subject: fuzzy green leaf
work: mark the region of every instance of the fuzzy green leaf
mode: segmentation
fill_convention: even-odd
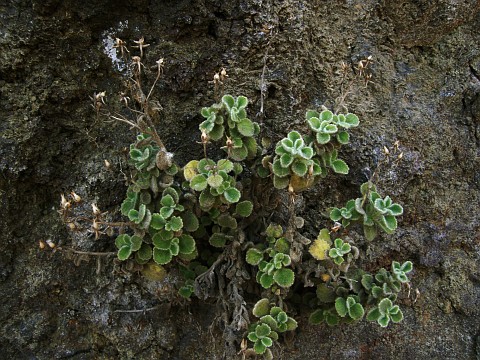
[[[272,165],[273,174],[279,177],[284,177],[289,175],[290,174],[290,170],[287,165],[286,167],[282,166],[282,162],[281,159],[282,158],[274,160],[274,161]],[[292,157],[288,154],[283,154],[290,156],[290,158],[293,162],[293,157]]]
[[[294,283],[295,277],[294,273],[291,269],[283,268],[276,271],[275,271],[274,275],[274,279],[276,283],[280,286],[284,288],[290,287]]]
[[[208,185],[207,180],[204,175],[200,174],[196,175],[190,180],[190,186],[193,190],[197,191],[201,191],[205,189],[207,186]]]
[[[158,230],[163,228],[166,222],[164,218],[158,213],[153,213],[152,216],[151,220],[150,225],[153,229]]]
[[[300,160],[295,160],[291,167],[291,168],[294,173],[300,177],[302,177],[306,174],[308,170],[308,166],[307,165],[304,161]]]
[[[250,216],[253,210],[253,205],[251,201],[245,200],[246,201],[239,202],[236,206],[235,213],[243,217],[247,217]]]
[[[226,189],[223,194],[225,198],[226,201],[230,203],[235,203],[239,201],[241,196],[241,194],[239,190],[233,187]]]
[[[220,248],[225,246],[226,242],[227,242],[228,238],[225,234],[221,233],[213,233],[209,239],[209,242],[212,246]]]
[[[263,252],[255,248],[252,248],[248,250],[246,254],[246,262],[251,265],[257,265],[263,260],[264,256],[263,257]]]
[[[270,310],[270,306],[269,301],[267,298],[264,298],[260,300],[254,305],[253,311],[253,315],[260,318],[261,317],[268,314]]]
[[[164,265],[168,263],[172,260],[172,255],[170,251],[168,250],[163,250],[156,248],[154,248],[153,251],[153,259],[156,263],[160,265]]]
[[[337,312],[341,317],[345,317],[348,311],[347,304],[346,300],[344,298],[340,297],[336,299],[335,304],[335,308]]]
[[[348,132],[344,131],[339,131],[337,135],[337,140],[339,143],[344,145],[345,144],[349,143],[350,136],[349,136]]]
[[[195,241],[193,237],[189,235],[185,234],[182,234],[179,238],[179,252],[182,254],[191,254],[195,249]]]
[[[251,120],[247,118],[244,118],[237,123],[237,128],[238,130],[243,136],[250,137],[254,135],[254,126]]]
[[[273,276],[266,273],[265,273],[260,276],[259,282],[262,287],[266,289],[270,288],[273,284],[274,280]]]
[[[152,257],[152,250],[151,246],[145,243],[143,243],[140,249],[137,251],[136,256],[138,256],[139,259],[143,261],[147,261],[151,259]]]
[[[167,223],[165,227],[165,229],[174,231],[175,232],[180,230],[183,226],[183,222],[181,218],[177,216],[173,216]],[[170,229],[167,228],[169,227]]]
[[[123,261],[129,258],[132,253],[132,250],[130,246],[128,245],[123,245],[119,250],[117,254],[118,259],[122,261]]]
[[[260,339],[256,341],[253,348],[256,354],[260,354],[258,355],[264,354],[267,348],[266,347],[261,341]]]
[[[313,325],[317,325],[321,323],[325,320],[324,311],[323,309],[318,309],[311,313],[311,314],[309,317],[309,323]]]
[[[327,144],[331,139],[331,138],[330,134],[322,133],[318,132],[316,135],[316,139],[319,144],[324,145],[322,144]]]
[[[190,232],[194,232],[198,229],[199,225],[199,223],[198,218],[194,215],[192,211],[188,210],[190,211],[182,212],[181,216],[183,223],[183,229],[186,231]]]
[[[334,171],[335,172],[341,174],[348,174],[349,170],[349,168],[348,166],[344,161],[340,159],[335,159],[337,160],[332,161],[331,166]]]
[[[210,175],[207,179],[207,184],[214,188],[217,188],[221,186],[224,180],[221,175],[215,174],[217,175]]]
[[[138,251],[140,248],[142,244],[142,239],[141,237],[137,235],[133,235],[130,239],[130,246],[133,252],[134,251]]]
[[[273,181],[274,187],[278,189],[283,189],[287,187],[289,183],[290,180],[289,177],[279,177],[275,175],[274,174]]]
[[[118,249],[120,249],[125,246],[131,247],[130,246],[130,236],[127,234],[122,234],[116,237],[115,244]]]
[[[209,209],[214,205],[216,200],[214,196],[212,195],[208,189],[205,190],[204,190],[200,193],[199,200],[200,206],[205,209]]]
[[[280,164],[282,168],[288,168],[292,163],[294,159],[294,156],[291,154],[287,153],[280,156]],[[279,175],[277,172],[276,175]],[[274,172],[275,174],[275,171]]]

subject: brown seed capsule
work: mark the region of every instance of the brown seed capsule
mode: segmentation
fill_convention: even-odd
[[[49,239],[47,240],[46,241],[47,245],[52,249],[56,247],[54,246],[56,246],[54,242]]]
[[[96,217],[97,216],[101,214],[101,212],[100,210],[95,203],[92,203],[92,207],[93,213]]]
[[[384,149],[383,149],[385,154],[388,155],[390,154],[388,153],[390,153],[388,148],[385,146],[384,145]]]
[[[65,210],[66,210],[71,207],[71,203],[70,202],[66,200],[65,196],[62,193],[61,195],[61,204],[60,204],[62,209]]]
[[[70,194],[72,197],[74,201],[74,202],[78,203],[82,201],[80,200],[82,200],[80,196],[73,191]]]
[[[39,242],[39,247],[41,250],[45,249],[46,246],[45,241],[44,243],[41,239]]]
[[[104,163],[104,164],[107,170],[110,170],[111,168],[111,163],[107,160],[105,158]]]
[[[99,223],[95,220],[94,220],[92,224],[92,228],[96,231],[98,231],[100,227]]]
[[[73,231],[77,229],[77,226],[75,225],[76,224],[71,222],[67,224],[68,227],[70,231]]]

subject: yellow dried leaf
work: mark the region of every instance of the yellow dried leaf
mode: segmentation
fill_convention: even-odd
[[[314,176],[306,177],[300,177],[292,173],[289,185],[293,190],[293,191],[297,193],[307,189],[311,187],[314,184],[315,178]]]
[[[141,272],[143,276],[149,280],[156,281],[162,281],[165,277],[167,274],[166,270],[162,266],[152,262],[148,262],[150,263],[145,264]]]
[[[198,172],[197,173],[197,168],[199,161],[197,160],[193,160],[191,161],[185,165],[183,172],[184,172],[184,176],[187,181],[190,181]]]
[[[331,244],[331,241],[328,229],[322,229],[319,234],[317,238],[310,247],[309,250],[310,253],[315,259],[320,260],[325,260],[327,257],[327,252],[330,248]]]

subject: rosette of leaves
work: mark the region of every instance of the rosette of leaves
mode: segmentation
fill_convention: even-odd
[[[351,250],[351,245],[345,242],[340,238],[338,238],[334,240],[334,247],[329,250],[328,255],[334,262],[335,264],[340,265],[345,261],[344,256],[344,255],[348,254]]]
[[[388,234],[392,234],[397,229],[397,222],[396,217],[403,214],[403,209],[401,205],[394,203],[389,196],[382,198],[377,191],[375,185],[370,182],[362,184],[361,189],[362,197],[354,200],[349,200],[344,208],[333,208],[330,213],[331,220],[336,221],[342,221],[342,225],[346,227],[352,222],[360,220],[363,224],[364,233],[368,241],[372,240],[376,237],[378,227]]]
[[[228,151],[230,156],[237,161],[242,161],[248,157],[251,158],[255,156],[257,152],[257,144],[254,137],[258,135],[260,131],[258,123],[254,122],[247,118],[246,107],[248,104],[248,100],[246,97],[242,96],[237,97],[236,99],[230,95],[224,95],[222,98],[222,103],[226,109],[229,138],[233,143],[233,148],[224,147],[224,149]]]
[[[295,330],[298,326],[296,320],[290,317],[279,306],[271,306],[269,301],[267,298],[263,298],[256,303],[253,309],[253,315],[260,319],[259,321],[249,326],[249,332],[247,338],[254,343],[253,348],[256,354],[264,354],[273,343],[273,341],[278,340],[278,333]],[[271,358],[271,353],[269,353],[269,358]]]
[[[392,270],[393,276],[394,278],[402,283],[406,283],[409,282],[408,276],[406,274],[412,271],[413,269],[413,265],[411,261],[407,261],[402,264],[396,261],[392,261]]]
[[[118,236],[115,241],[115,244],[118,250],[117,255],[118,259],[123,261],[128,259],[132,253],[137,251],[141,249],[142,245],[142,237],[135,235],[131,236],[127,234],[122,234]]]
[[[201,111],[201,115],[206,119],[199,125],[199,129],[204,133],[208,135],[210,139],[216,141],[221,139],[224,135],[224,129],[225,131],[224,122],[224,118],[221,112],[222,108],[221,104],[215,104],[210,107],[204,107]]]
[[[289,255],[270,249],[268,252],[270,257],[270,261],[263,260],[265,252],[256,248],[252,248],[247,251],[246,258],[247,263],[258,266],[258,271],[256,277],[257,282],[265,289],[271,288],[275,284],[283,288],[287,288],[293,285],[295,277],[294,273],[291,269],[287,268],[291,263],[291,259]]]
[[[240,96],[236,98],[230,95],[224,95],[220,103],[215,104],[208,108],[203,108],[201,112],[202,116],[206,119],[200,125],[200,130],[207,135],[212,140],[216,141],[222,139],[231,143],[231,145],[222,147],[222,149],[226,150],[231,158],[237,161],[245,160],[247,157],[251,158],[255,156],[257,151],[257,144],[254,137],[258,135],[260,130],[258,123],[252,121],[247,117],[246,108],[248,104],[248,99],[244,96]]]
[[[230,204],[237,203],[240,199],[241,195],[240,191],[236,188],[236,181],[234,177],[228,174],[235,170],[233,163],[227,159],[221,159],[216,163],[210,159],[201,159],[198,163],[195,175],[191,177],[189,184],[190,188],[200,193],[199,198],[199,203],[203,211],[207,211],[215,206],[219,206],[223,204]]]
[[[318,163],[311,159],[315,154],[313,148],[305,144],[305,142],[301,135],[296,131],[291,131],[286,137],[278,142],[275,149],[276,156],[274,157],[272,166],[274,186],[279,189],[287,188],[291,181],[291,176],[295,176],[301,178],[305,178],[309,177],[313,179],[316,176],[321,174],[321,169]]]
[[[178,231],[162,229],[152,237],[153,249],[153,260],[160,265],[164,265],[170,262],[175,256],[182,255],[190,255],[196,251],[196,246],[195,241],[191,235],[185,234],[177,235]]]
[[[403,319],[403,314],[401,310],[398,305],[394,305],[390,299],[386,298],[380,301],[378,305],[369,311],[367,315],[367,320],[372,321],[376,321],[382,327],[387,327],[390,321],[397,323],[401,322]]]
[[[325,108],[324,110],[319,113],[313,110],[306,111],[306,119],[310,128],[315,134],[316,142],[320,145],[324,145],[334,140],[339,144],[347,144],[349,141],[349,135],[346,130],[359,125],[359,120],[357,116],[351,113],[345,114],[335,114]]]
[[[364,315],[365,312],[363,307],[358,296],[353,295],[346,298],[338,297],[335,301],[335,308],[339,316],[346,319],[348,323],[348,321],[355,321],[361,319]]]

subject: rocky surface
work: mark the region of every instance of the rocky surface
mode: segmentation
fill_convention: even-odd
[[[122,87],[122,63],[112,55],[112,36],[132,41],[144,36],[150,46],[146,51],[145,64],[154,64],[159,57],[165,58],[164,76],[155,90],[163,110],[159,131],[179,163],[201,150],[197,143],[200,108],[213,102],[211,76],[223,66],[229,70],[225,91],[251,99],[251,117],[261,110],[261,86],[265,97],[262,125],[276,140],[292,129],[304,129],[304,110],[330,104],[339,94],[339,63],[353,65],[370,54],[373,58],[372,84],[348,98],[347,107],[359,115],[363,125],[354,131],[351,146],[342,153],[352,169],[347,177],[329,177],[305,196],[306,235],[313,236],[326,221],[320,214],[327,206],[338,205],[357,194],[358,185],[374,170],[383,148],[399,140],[404,161],[381,172],[380,188],[405,207],[399,231],[362,247],[363,263],[372,269],[387,265],[393,259],[414,261],[411,298],[403,297],[404,323],[383,329],[369,322],[335,328],[307,326],[307,313],[299,313],[300,325],[293,339],[274,349],[278,359],[449,359],[474,359],[480,357],[480,211],[480,147],[480,6],[478,1],[433,0],[367,1],[236,0],[227,2],[212,0],[172,1],[12,1],[0,4],[0,186],[2,245],[0,252],[0,347],[3,358],[28,359],[130,359],[220,359],[225,347],[211,324],[215,316],[214,308],[194,300],[189,304],[157,303],[168,284],[148,282],[135,273],[119,273],[113,259],[72,259],[63,253],[39,250],[38,241],[50,239],[59,245],[72,246],[72,240],[56,212],[61,194],[74,190],[89,202],[96,202],[102,210],[116,211],[123,198],[126,187],[122,172],[127,167],[123,150],[134,137],[126,126],[97,119],[88,96],[105,89],[112,103]],[[87,251],[114,251],[113,240],[106,237],[96,241],[92,237],[74,245]],[[128,313],[117,310],[148,309],[152,311]],[[105,158],[113,165],[105,169]]]

